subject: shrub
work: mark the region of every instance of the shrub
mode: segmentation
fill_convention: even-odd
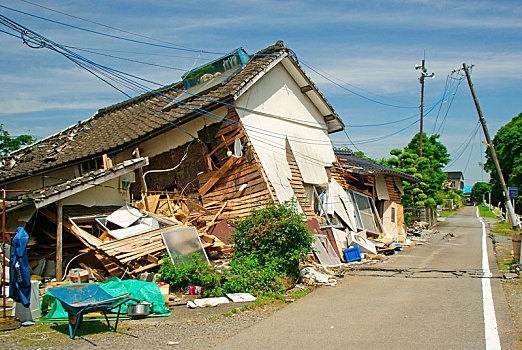
[[[162,264],[159,271],[160,276],[158,280],[169,283],[171,287],[174,291],[185,290],[188,285],[195,285],[204,287],[208,290],[212,290],[217,285],[219,285],[221,278],[215,269],[205,261],[199,258],[199,254],[194,252],[191,256],[191,262],[187,263],[183,261],[180,262],[179,266],[174,265],[168,255],[164,256]]]
[[[252,211],[250,216],[233,222],[234,232],[232,236],[232,241],[235,245],[234,258],[240,258],[249,256],[261,266],[268,266],[279,274],[298,275],[298,264],[310,250],[313,238],[306,225],[302,214],[298,214],[288,203],[281,205],[272,203],[262,209]]]
[[[254,256],[242,256],[230,260],[231,265],[229,270],[226,273],[226,277],[222,283],[222,288],[225,293],[233,293],[244,292],[259,295],[266,292],[278,292],[283,288],[282,284],[278,282],[283,276],[274,262],[268,261],[265,265],[261,265],[258,259]]]

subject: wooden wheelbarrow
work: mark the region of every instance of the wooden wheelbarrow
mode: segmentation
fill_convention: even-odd
[[[116,331],[120,315],[122,305],[131,300],[139,303],[140,301],[136,299],[130,298],[130,294],[121,295],[116,297],[111,296],[98,285],[94,284],[85,284],[81,285],[68,285],[56,288],[49,289],[49,291],[61,304],[68,314],[69,331],[71,339],[74,339],[76,333],[82,322],[84,314],[96,311],[102,311],[106,319],[110,332]],[[106,311],[117,308],[117,317],[113,328],[111,327]]]

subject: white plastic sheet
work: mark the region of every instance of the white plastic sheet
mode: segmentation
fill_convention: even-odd
[[[352,202],[351,198],[343,188],[338,184],[336,180],[332,178],[330,183],[328,187],[328,190],[324,205],[325,205],[325,209],[329,215],[333,215],[335,212],[341,218],[350,229],[355,231],[356,229],[355,208]]]
[[[375,175],[375,186],[377,194],[377,198],[381,200],[388,200],[390,199],[384,176],[384,175],[380,174],[376,174],[378,175]]]

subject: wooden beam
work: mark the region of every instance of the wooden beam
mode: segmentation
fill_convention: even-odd
[[[63,275],[63,271],[62,267],[63,259],[62,252],[63,254],[63,206],[61,200],[57,202],[57,211],[56,220],[57,224],[56,239],[56,264],[55,268],[56,274],[56,280],[61,282]]]
[[[212,176],[199,190],[199,194],[202,196],[208,192],[212,187],[232,166],[239,158],[234,157],[230,157],[221,168],[216,171],[215,172]]]
[[[312,86],[310,85],[306,85],[302,87],[300,87],[301,92],[304,93],[305,93],[312,90]]]
[[[210,227],[214,225],[215,222],[218,217],[223,211],[227,205],[228,203],[228,201],[225,201],[225,202],[221,208],[214,217],[211,221],[205,228],[204,230],[205,232],[209,230]]]
[[[143,199],[145,203],[145,207],[146,211],[150,211],[149,204],[146,197],[147,196],[146,191],[146,185],[144,177],[143,169],[140,167],[138,170],[138,174],[140,181],[141,185],[141,189],[142,199]],[[137,146],[135,149],[135,154],[137,158],[140,158],[139,148]]]

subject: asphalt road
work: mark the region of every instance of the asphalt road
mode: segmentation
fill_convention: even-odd
[[[368,266],[364,269],[347,275],[337,287],[324,287],[286,307],[264,320],[230,338],[218,345],[218,349],[455,349],[486,349],[482,277],[482,226],[476,215],[476,207],[467,207],[452,215],[437,227],[441,232],[430,237],[424,245],[406,249],[386,262]],[[503,349],[510,349],[513,342],[517,341],[516,332],[502,290],[490,240],[488,239],[489,266],[493,275],[490,279],[500,343]],[[495,348],[493,343],[488,342],[488,348]]]

